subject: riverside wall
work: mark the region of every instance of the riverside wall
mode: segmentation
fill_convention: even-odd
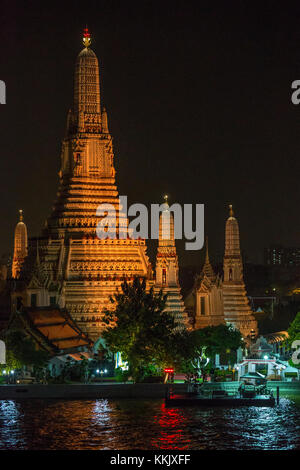
[[[132,384],[120,383],[112,384],[58,384],[44,385],[40,384],[24,385],[0,385],[0,400],[17,399],[53,398],[54,399],[81,399],[120,398],[130,398],[134,399],[143,398],[164,398],[166,393],[166,385],[162,384]],[[288,392],[300,395],[300,382],[269,382],[267,387],[275,391],[278,385],[281,393]],[[221,382],[217,383],[206,383],[205,387],[212,390],[217,389],[223,389],[230,393],[234,393],[239,386],[239,382]],[[186,392],[186,383],[172,384],[173,393],[179,394]]]

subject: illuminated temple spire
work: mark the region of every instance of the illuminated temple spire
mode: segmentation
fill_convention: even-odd
[[[75,68],[74,91],[74,104],[73,108],[75,121],[75,126],[78,126],[78,130],[90,132],[100,132],[101,118],[100,88],[99,69],[99,63],[96,55],[90,47],[91,41],[91,37],[87,28],[85,28],[83,38],[84,47],[77,57]]]
[[[47,228],[53,230],[61,232],[66,230],[81,231],[95,234],[95,228],[98,222],[96,215],[97,208],[103,201],[115,206],[117,215],[119,212],[119,202],[118,193],[115,183],[115,174],[112,138],[109,133],[107,112],[105,108],[101,109],[98,59],[90,47],[91,39],[89,31],[85,28],[83,38],[84,47],[78,55],[75,63],[74,94],[73,108],[68,112],[66,131],[62,146],[61,158],[60,185],[58,196],[53,212],[47,223]],[[126,226],[122,212],[120,213],[121,225]]]
[[[164,199],[163,209],[160,215],[159,226],[159,246],[170,247],[175,247],[174,228],[174,219],[173,214],[169,211],[168,196],[165,194]]]
[[[37,297],[40,306],[47,306],[48,300],[55,298],[55,302],[66,309],[82,330],[88,333],[93,339],[97,339],[106,326],[102,320],[104,310],[111,307],[110,298],[126,279],[129,283],[134,277],[147,278],[150,265],[146,250],[146,243],[144,239],[132,239],[127,236],[127,228],[128,222],[126,212],[121,206],[115,179],[114,158],[112,138],[109,132],[107,112],[101,102],[100,89],[99,64],[95,53],[91,48],[91,35],[86,27],[83,36],[83,48],[78,54],[75,65],[73,105],[68,112],[66,130],[62,145],[58,192],[50,213],[38,242],[34,239],[29,241],[29,252],[26,263],[28,270],[24,275],[26,279],[28,292],[24,297],[30,298],[32,286],[30,284],[33,269],[38,272],[42,290]],[[98,237],[97,230],[103,219],[100,209],[108,205],[114,208],[116,216],[116,236]]]
[[[19,211],[19,221],[16,226],[15,230],[14,239],[14,251],[12,267],[12,278],[18,278],[24,261],[27,255],[27,246],[28,242],[27,235],[27,228],[23,220],[23,211],[21,208]]]
[[[178,258],[175,245],[174,226],[174,217],[170,209],[168,202],[168,196],[164,196],[165,201],[162,205],[162,210],[159,221],[159,237],[156,261],[156,289],[158,290],[162,289],[164,294],[168,294],[166,306],[166,311],[172,312],[181,328],[182,327],[187,325],[187,317],[183,303],[179,281],[179,271]]]
[[[229,216],[226,222],[225,231],[225,249],[223,270],[224,270],[223,294],[224,306],[224,313],[225,321],[233,325],[240,330],[242,334],[246,337],[250,335],[252,331],[257,332],[257,324],[250,308],[243,277],[243,266],[240,248],[240,239],[238,222],[234,215],[232,205],[229,205]]]
[[[229,205],[229,216],[226,223],[225,236],[225,257],[232,256],[241,258],[240,247],[240,243],[239,228],[237,220],[234,216],[233,208],[232,205]]]

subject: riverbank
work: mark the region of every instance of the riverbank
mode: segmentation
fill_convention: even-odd
[[[144,383],[140,384],[114,383],[102,383],[100,384],[57,384],[45,385],[41,384],[23,385],[0,385],[0,400],[15,399],[55,398],[56,399],[87,399],[110,398],[164,398],[166,391],[166,384],[150,384]],[[280,390],[280,396],[292,396],[299,400],[300,398],[300,382],[270,382],[267,386],[275,392],[278,385]],[[204,385],[210,390],[222,389],[233,395],[238,388],[240,382],[220,382],[216,383],[208,383]],[[186,392],[186,384],[182,383],[180,384],[172,384],[173,392],[179,394]]]

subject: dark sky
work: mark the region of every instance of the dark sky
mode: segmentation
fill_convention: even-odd
[[[298,247],[300,232],[299,202],[300,106],[291,104],[291,82],[300,78],[300,3],[227,1],[221,2],[134,1],[27,2],[1,1],[2,22],[1,29],[0,79],[7,83],[7,104],[0,107],[1,143],[0,173],[1,253],[11,252],[18,208],[23,208],[30,235],[37,235],[50,211],[57,190],[61,140],[63,136],[67,111],[72,103],[73,71],[76,57],[81,48],[82,29],[87,22],[93,38],[92,47],[99,59],[103,102],[108,110],[110,130],[114,139],[115,161],[120,194],[127,194],[130,202],[160,202],[162,194],[169,193],[172,202],[205,204],[205,230],[209,237],[211,257],[223,255],[225,223],[228,203],[233,203],[240,226],[242,248],[250,261],[261,262],[264,246],[275,242]],[[202,252],[184,252],[182,243],[178,243],[181,264],[197,264],[202,257]]]

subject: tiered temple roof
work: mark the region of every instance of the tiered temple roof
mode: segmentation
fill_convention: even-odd
[[[19,313],[19,317],[24,325],[25,331],[31,335],[41,348],[53,355],[57,355],[75,353],[81,352],[86,354],[92,346],[92,342],[80,329],[73,320],[65,309],[61,309],[54,307],[41,307],[39,308],[23,308]]]

